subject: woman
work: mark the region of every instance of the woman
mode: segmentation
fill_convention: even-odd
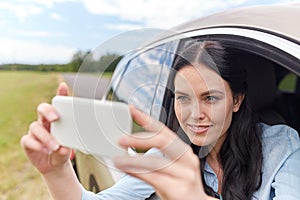
[[[269,126],[259,123],[249,106],[246,94],[245,74],[242,69],[236,66],[227,57],[226,50],[219,42],[207,42],[194,42],[183,51],[176,59],[173,83],[174,95],[174,111],[181,128],[189,138],[191,145],[186,144],[172,131],[161,123],[150,118],[132,106],[130,110],[134,120],[149,132],[137,133],[135,137],[127,136],[120,138],[119,143],[123,148],[132,147],[146,149],[151,149],[146,156],[118,156],[113,160],[116,166],[128,174],[112,187],[96,195],[84,190],[79,183],[68,159],[70,150],[57,144],[49,133],[50,123],[58,119],[58,115],[50,104],[42,104],[38,107],[39,119],[31,124],[28,134],[23,137],[21,142],[28,157],[42,174],[54,199],[144,199],[148,197],[155,191],[161,199],[218,199],[222,198],[228,200],[267,199],[300,199],[300,175],[295,173],[297,168],[300,164],[300,144],[298,134],[292,129],[286,126]],[[67,95],[67,86],[61,85],[58,91],[59,95]],[[157,149],[161,151],[152,153]]]

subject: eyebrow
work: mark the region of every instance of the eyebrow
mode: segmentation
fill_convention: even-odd
[[[187,93],[177,90],[175,90],[175,94],[176,94],[189,95]]]
[[[201,96],[204,96],[216,93],[223,95],[225,95],[225,93],[221,91],[213,89],[211,90],[209,90],[205,92],[201,93]],[[178,90],[175,90],[175,94],[179,94],[188,96],[189,94],[186,93]]]
[[[205,92],[201,94],[203,96],[216,93],[223,95],[225,95],[225,93],[219,90],[212,89],[214,90],[210,90]]]

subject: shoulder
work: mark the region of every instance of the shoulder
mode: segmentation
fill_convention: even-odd
[[[262,132],[263,163],[262,170],[262,183],[260,188],[256,194],[258,200],[263,196],[270,196],[271,188],[276,189],[276,197],[281,195],[285,195],[285,192],[295,189],[299,182],[299,176],[294,173],[299,169],[300,159],[300,141],[298,133],[292,128],[288,126],[284,125],[277,125],[271,126],[264,124],[260,124]]]
[[[298,133],[292,128],[288,126],[284,125],[276,125],[270,126],[265,124],[261,124],[262,136],[262,144],[263,156],[265,165],[269,165],[270,164],[274,166],[279,166],[283,164],[290,156],[300,148],[300,141]]]
[[[261,125],[262,135],[262,141],[263,147],[266,146],[272,146],[276,145],[277,149],[280,145],[280,147],[285,147],[285,149],[289,149],[292,151],[298,149],[300,146],[300,139],[298,134],[296,130],[286,125],[275,125],[271,126],[264,124],[259,124]]]

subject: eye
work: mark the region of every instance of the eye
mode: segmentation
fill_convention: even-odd
[[[217,101],[218,100],[220,99],[215,96],[207,96],[206,99],[207,102],[212,103]]]
[[[177,96],[176,99],[178,101],[182,103],[189,101],[189,97],[188,96],[180,95],[181,96]]]

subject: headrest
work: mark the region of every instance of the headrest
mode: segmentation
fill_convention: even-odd
[[[247,72],[247,77],[248,89],[247,94],[252,107],[256,111],[260,111],[266,109],[272,105],[275,99],[276,95],[276,79],[274,69],[274,65],[272,62],[257,56],[248,55],[246,60],[243,61],[245,62],[243,65]]]

